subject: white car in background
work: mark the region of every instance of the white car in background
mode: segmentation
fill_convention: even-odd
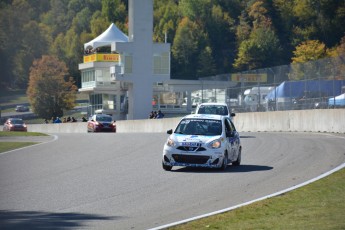
[[[170,135],[164,145],[163,152],[162,166],[164,170],[169,171],[171,170],[173,166],[196,167],[200,167],[217,168],[225,170],[230,162],[231,163],[236,166],[240,165],[241,159],[241,152],[242,148],[239,134],[229,117],[218,115],[195,114],[185,116],[179,123],[174,131],[171,129],[166,132]]]
[[[231,120],[235,115],[235,113],[231,113],[226,103],[202,103],[198,105],[196,109],[195,114],[212,114],[226,116],[230,118]]]

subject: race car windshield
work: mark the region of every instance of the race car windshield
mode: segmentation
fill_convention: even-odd
[[[15,119],[10,122],[13,124],[23,124],[24,123],[23,120]]]
[[[222,131],[222,127],[221,122],[220,120],[204,119],[185,119],[180,122],[175,131],[175,133],[190,135],[201,135],[210,136],[221,135]]]
[[[110,122],[112,121],[112,117],[103,116],[99,116],[95,119],[97,119],[97,121]]]
[[[201,105],[199,109],[199,114],[212,114],[223,115],[228,115],[228,111],[226,106],[218,105]]]

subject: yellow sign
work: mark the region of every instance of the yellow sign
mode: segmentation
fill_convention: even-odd
[[[84,63],[91,62],[119,62],[119,54],[90,54],[92,55],[88,55],[84,56]]]
[[[240,82],[267,82],[267,74],[231,74],[231,81]]]

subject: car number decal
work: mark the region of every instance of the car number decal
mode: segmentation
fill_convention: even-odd
[[[197,147],[201,146],[201,143],[191,142],[182,142],[182,146],[189,147]]]

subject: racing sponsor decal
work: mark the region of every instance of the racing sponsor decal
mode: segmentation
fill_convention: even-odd
[[[194,142],[196,141],[203,142],[199,139],[194,139],[200,136],[193,136],[195,135],[191,136],[187,138],[186,138],[182,141],[188,142],[189,141]]]

